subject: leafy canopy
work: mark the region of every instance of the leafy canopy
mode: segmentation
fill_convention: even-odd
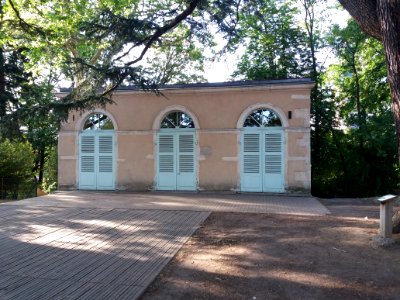
[[[308,63],[309,53],[306,42],[306,36],[303,30],[299,26],[296,20],[299,12],[295,4],[291,1],[255,0],[257,1],[248,2],[243,8],[239,16],[239,23],[238,36],[235,42],[245,46],[245,52],[241,59],[233,76],[256,80],[264,79],[304,77],[308,73],[309,67]]]

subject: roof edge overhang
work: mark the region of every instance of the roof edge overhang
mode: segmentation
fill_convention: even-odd
[[[235,90],[235,91],[260,90],[294,89],[310,89],[314,87],[315,82],[308,78],[300,78],[298,79],[287,79],[271,80],[249,81],[240,81],[224,82],[210,83],[188,84],[179,84],[163,85],[158,88],[159,92],[184,93],[196,93],[219,92]],[[113,94],[121,94],[144,93],[148,92],[141,89],[136,86],[120,86]],[[60,92],[55,93],[60,96],[68,94],[71,90],[70,88],[60,88]]]

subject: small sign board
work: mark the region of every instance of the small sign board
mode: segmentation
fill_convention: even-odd
[[[399,197],[400,196],[396,195],[389,194],[384,196],[383,196],[377,199],[381,204],[384,204],[392,201]]]

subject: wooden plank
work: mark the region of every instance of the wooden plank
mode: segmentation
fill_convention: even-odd
[[[120,295],[124,294],[126,292],[125,291],[130,287],[126,285],[108,284],[107,285],[101,284],[96,284],[93,288],[80,297],[79,300],[105,299],[109,300],[110,299],[118,299]]]
[[[113,300],[133,300],[137,299],[142,295],[146,288],[147,287],[139,286],[128,286],[126,290],[125,288],[125,291],[117,296],[112,296],[108,299]]]
[[[87,292],[89,291],[97,285],[93,283],[83,282],[72,282],[72,283],[69,287],[65,289],[60,293],[56,295],[51,299],[64,299],[62,300],[69,299],[78,299]]]
[[[73,283],[74,282],[63,280],[58,280],[44,279],[45,284],[43,288],[39,290],[34,290],[34,291],[31,296],[29,296],[24,299],[40,300],[53,299],[55,295],[59,294],[60,293],[70,287]]]
[[[18,288],[11,291],[7,293],[7,297],[11,299],[32,299],[37,291],[39,291],[49,285],[49,284],[48,280],[45,280],[41,278],[28,277],[24,277],[29,279],[29,281],[22,285]]]
[[[29,283],[32,279],[33,278],[25,277],[18,277],[16,276],[12,279],[11,279],[8,285],[0,289],[0,299],[5,299],[3,300],[10,299],[10,298],[8,295],[14,291],[19,289],[22,286]]]
[[[5,288],[11,284],[15,281],[17,281],[20,279],[16,276],[11,275],[7,274],[3,273],[5,272],[0,272],[0,290],[4,289]]]

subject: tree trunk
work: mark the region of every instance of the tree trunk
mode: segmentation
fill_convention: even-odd
[[[357,49],[352,53],[352,57],[351,66],[354,76],[355,80],[355,96],[357,111],[357,117],[360,135],[359,133],[359,149],[361,157],[364,158],[364,133],[366,132],[365,127],[366,122],[363,111],[361,103],[360,86],[360,80],[356,64],[356,53]]]
[[[39,150],[37,156],[35,160],[35,164],[32,170],[34,173],[38,172],[38,183],[42,185],[44,173],[44,169],[46,157],[46,152],[44,148],[43,148]]]
[[[322,117],[321,112],[321,94],[319,90],[320,86],[319,81],[320,80],[319,76],[317,60],[316,55],[316,39],[314,27],[315,16],[314,11],[314,5],[316,5],[315,1],[305,0],[301,2],[305,12],[305,16],[304,20],[307,32],[308,46],[310,50],[311,66],[311,70],[310,77],[316,83],[311,91],[311,105],[312,107],[311,112],[313,116],[314,120],[314,136],[312,148],[313,148],[313,160],[315,161],[315,165],[319,164],[320,158],[321,157],[320,152],[322,142],[321,131],[321,123]]]
[[[380,23],[382,35],[382,41],[385,51],[390,85],[392,100],[392,104],[396,129],[398,148],[398,156],[400,159],[400,21],[395,12],[400,10],[400,0],[394,1],[380,0],[382,1],[378,1],[378,15]]]
[[[392,109],[393,109],[397,140],[397,150],[399,160],[400,158],[400,20],[397,14],[400,10],[400,0],[393,1],[381,0],[378,3],[378,18],[379,18],[382,36],[382,42],[385,50],[389,79],[392,101]],[[395,230],[400,228],[400,209],[395,214],[394,218],[393,229]]]
[[[45,149],[41,149],[39,152],[39,157],[40,155],[39,162],[39,174],[38,183],[41,184],[42,184],[43,180],[44,169],[45,161],[46,156]]]
[[[4,48],[0,47],[0,122],[2,119],[6,114],[6,97],[6,88],[5,67],[5,62],[3,49]],[[0,29],[2,29],[3,15],[3,5],[1,1],[0,6],[0,16],[1,20],[0,25]],[[0,132],[0,138],[1,136],[1,130]]]
[[[5,63],[3,50],[0,46],[0,121],[6,114],[6,109],[7,101],[6,92],[6,88],[5,67]]]
[[[335,144],[337,151],[338,151],[342,167],[343,172],[345,176],[343,177],[347,178],[348,171],[347,170],[347,165],[343,151],[339,141],[336,135],[335,130],[332,125],[330,128],[333,140]]]

